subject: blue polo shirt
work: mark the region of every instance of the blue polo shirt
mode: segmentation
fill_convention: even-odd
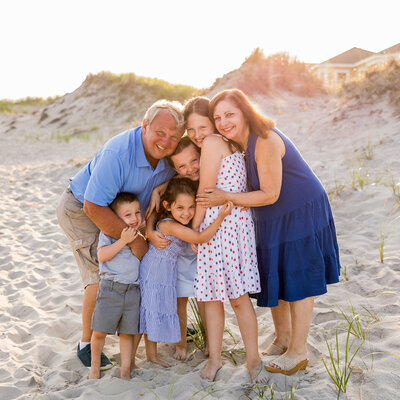
[[[152,191],[156,186],[175,176],[175,171],[170,167],[164,158],[159,161],[155,169],[150,164],[145,155],[142,139],[142,128],[140,126],[119,134],[106,142],[93,159],[70,180],[71,190],[77,200],[83,203],[84,199],[101,206],[108,206],[114,199],[119,192],[128,192],[135,193],[138,197],[143,213],[148,205]]]

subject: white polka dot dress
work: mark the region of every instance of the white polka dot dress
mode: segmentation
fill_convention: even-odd
[[[197,269],[194,283],[195,295],[198,301],[223,301],[237,298],[246,293],[255,293],[260,292],[260,282],[257,262],[254,227],[250,210],[241,211],[241,207],[234,207],[230,215],[225,218],[215,235],[211,240],[198,246]],[[216,187],[226,191],[235,192],[245,192],[247,188],[246,172],[244,158],[240,152],[236,152],[222,159]],[[204,220],[199,228],[201,232],[214,221],[218,214],[221,206],[207,208]]]

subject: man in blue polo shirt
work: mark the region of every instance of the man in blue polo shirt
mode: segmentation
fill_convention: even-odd
[[[99,278],[99,271],[97,255],[98,234],[100,230],[112,238],[119,239],[121,232],[127,225],[108,207],[119,192],[131,192],[137,195],[142,211],[147,208],[153,188],[171,178],[176,173],[163,158],[173,153],[182,135],[184,128],[183,118],[179,105],[163,100],[155,103],[147,110],[141,126],[122,133],[109,140],[99,151],[92,160],[71,179],[69,187],[64,191],[57,207],[57,218],[69,241],[79,268],[84,287],[82,314],[82,336],[76,353],[85,366],[90,366],[91,356],[90,352],[91,320],[96,301]],[[139,235],[134,241],[128,244],[135,256],[141,259],[148,249],[146,239]],[[101,359],[101,370],[109,369],[113,365],[103,353]]]

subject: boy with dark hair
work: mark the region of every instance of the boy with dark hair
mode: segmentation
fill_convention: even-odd
[[[122,230],[120,239],[116,240],[100,232],[99,237],[98,252],[100,279],[99,288],[95,307],[92,318],[91,357],[91,367],[89,379],[100,379],[101,354],[107,334],[113,334],[118,331],[120,342],[121,364],[120,375],[121,379],[130,379],[131,360],[133,360],[132,368],[136,368],[134,359],[141,335],[139,335],[139,318],[140,292],[138,280],[140,262],[127,245],[136,239],[138,229],[142,221],[140,205],[136,194],[122,192],[117,195],[110,207],[128,226]]]

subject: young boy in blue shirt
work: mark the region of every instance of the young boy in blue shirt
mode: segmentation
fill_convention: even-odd
[[[140,290],[138,281],[140,261],[133,254],[127,244],[136,239],[137,231],[142,221],[140,205],[137,196],[132,193],[121,192],[109,206],[128,226],[122,231],[120,239],[116,240],[100,232],[99,237],[98,252],[100,280],[96,304],[92,318],[91,359],[91,368],[88,379],[100,379],[101,354],[107,334],[113,334],[118,331],[120,343],[121,364],[120,375],[121,379],[130,379],[131,368],[136,368],[134,361],[137,348],[140,340],[139,327]]]

